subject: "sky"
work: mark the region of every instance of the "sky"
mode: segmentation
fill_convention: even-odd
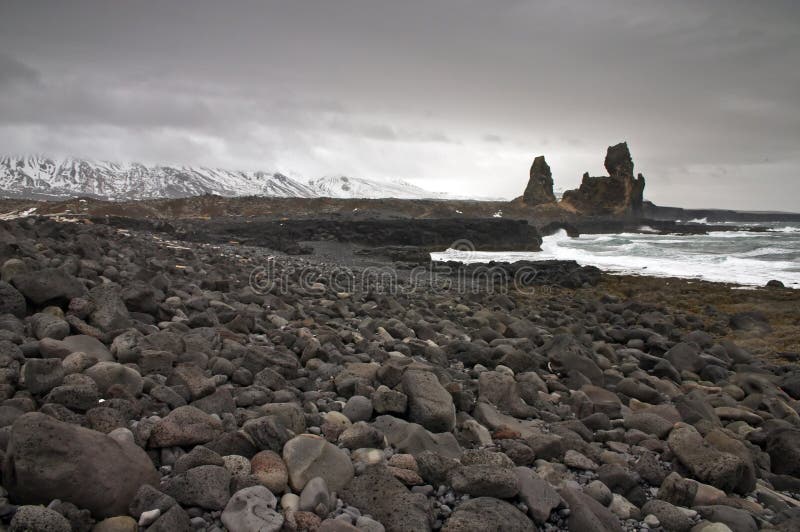
[[[39,154],[155,164],[197,165],[246,170],[270,170],[307,178],[341,174],[374,179],[402,179],[425,188],[464,196],[514,198],[524,191],[532,158],[543,153],[551,166],[557,189],[576,187],[585,171],[602,176],[605,147],[626,140],[637,168],[647,179],[645,198],[662,205],[800,211],[800,4],[795,0],[746,1],[730,0],[594,0],[587,2],[504,0],[230,0],[223,2],[207,0],[0,0],[0,153]]]

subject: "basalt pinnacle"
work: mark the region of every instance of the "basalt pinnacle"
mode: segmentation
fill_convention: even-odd
[[[535,158],[531,167],[529,181],[523,195],[523,202],[529,205],[537,205],[545,203],[551,203],[556,201],[553,189],[553,181],[550,168],[546,161],[544,156],[540,155]]]
[[[626,141],[608,148],[604,164],[609,176],[591,176],[587,173],[583,175],[582,183],[578,189],[566,191],[563,196],[563,202],[582,214],[593,215],[634,215],[639,214],[642,208],[645,179],[641,174],[634,178],[634,165]]]

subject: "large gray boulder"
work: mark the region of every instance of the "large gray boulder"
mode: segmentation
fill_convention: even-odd
[[[290,483],[294,490],[300,491],[308,481],[315,477],[322,477],[326,482],[331,490],[338,491],[348,483],[354,476],[354,469],[348,453],[320,437],[309,434],[302,434],[288,441],[284,447],[282,456],[288,470]]]
[[[276,511],[277,499],[266,487],[257,485],[240,490],[233,495],[221,515],[221,520],[228,530],[235,531],[277,532],[283,527],[284,517],[280,512]]]
[[[132,395],[137,396],[142,392],[143,386],[143,378],[135,369],[115,362],[110,362],[104,361],[96,364],[87,369],[84,373],[88,376],[96,383],[99,391],[104,396],[112,386],[119,386]]]
[[[129,505],[142,485],[158,485],[160,477],[145,451],[131,442],[119,441],[99,432],[62,422],[41,413],[28,413],[17,419],[13,425],[3,467],[3,485],[9,492],[13,501],[24,504],[47,504],[54,499],[70,502],[81,508],[89,509],[96,517],[107,517],[127,514]]]
[[[403,391],[408,397],[408,406],[409,418],[433,433],[450,432],[455,428],[456,418],[456,412],[452,397],[448,391],[442,386],[434,373],[422,370],[408,370],[403,374],[402,383]]]
[[[129,328],[132,324],[128,310],[121,296],[121,288],[117,285],[108,283],[95,286],[89,293],[89,297],[94,305],[95,309],[89,317],[89,323],[103,331],[107,332]]]
[[[754,482],[746,463],[742,458],[729,452],[722,451],[715,447],[707,440],[692,426],[682,423],[677,423],[667,439],[670,449],[678,459],[692,474],[700,482],[710,484],[727,492],[736,491],[743,494],[752,489]]]

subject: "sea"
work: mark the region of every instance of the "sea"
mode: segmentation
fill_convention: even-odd
[[[747,287],[764,286],[769,280],[777,280],[794,289],[800,289],[800,223],[774,222],[758,222],[749,230],[747,224],[733,223],[731,231],[715,231],[700,235],[661,234],[646,226],[639,227],[639,232],[612,234],[588,234],[572,238],[563,231],[543,238],[542,252],[484,252],[460,249],[449,249],[441,253],[432,253],[432,259],[436,261],[447,260],[474,262],[560,259],[573,260],[582,265],[591,265],[611,273],[684,278],[729,283]],[[690,221],[694,223],[705,223],[704,219]],[[768,231],[756,231],[755,227],[766,228]]]

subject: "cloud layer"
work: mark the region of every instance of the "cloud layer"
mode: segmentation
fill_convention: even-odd
[[[638,169],[648,177],[647,198],[662,204],[763,209],[800,210],[800,45],[800,10],[791,2],[652,2],[599,0],[589,3],[455,0],[386,2],[373,0],[212,2],[208,0],[111,2],[101,1],[6,1],[0,9],[0,144],[2,151],[280,171],[311,176],[342,173],[364,177],[401,178],[430,189],[485,196],[513,197],[522,193],[533,156],[546,154],[558,187],[574,187],[583,171],[600,174],[606,145],[628,140]]]

